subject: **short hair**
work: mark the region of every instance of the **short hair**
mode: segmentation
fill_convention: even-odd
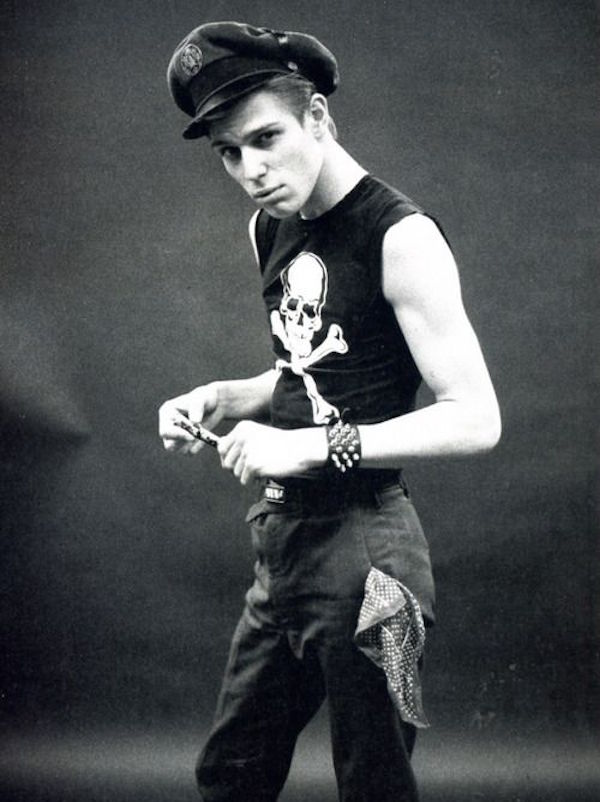
[[[264,82],[250,92],[223,104],[207,114],[205,119],[209,127],[211,123],[224,119],[235,107],[238,103],[245,99],[251,94],[261,91],[267,91],[279,98],[299,122],[303,124],[305,115],[309,109],[312,96],[317,92],[315,85],[308,79],[297,73],[277,75]],[[333,137],[337,140],[337,129],[334,121],[329,115],[328,124],[329,130]]]

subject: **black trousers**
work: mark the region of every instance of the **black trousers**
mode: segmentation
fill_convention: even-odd
[[[198,785],[204,802],[275,802],[287,777],[297,737],[327,697],[333,758],[340,802],[416,802],[418,794],[410,761],[416,730],[401,720],[389,696],[385,674],[354,645],[353,638],[363,594],[365,579],[372,564],[411,587],[426,612],[433,604],[433,587],[427,546],[416,513],[402,486],[376,491],[361,488],[342,498],[334,497],[307,504],[304,495],[280,505],[261,500],[248,514],[257,558],[255,583],[247,594],[246,607],[235,632],[211,734],[197,764]]]

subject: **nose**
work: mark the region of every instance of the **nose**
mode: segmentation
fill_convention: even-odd
[[[266,173],[266,165],[264,159],[264,155],[260,150],[253,148],[243,148],[241,155],[243,178],[247,181],[256,181],[264,177]]]

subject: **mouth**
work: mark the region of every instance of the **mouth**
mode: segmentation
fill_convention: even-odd
[[[252,197],[254,201],[261,202],[266,200],[283,188],[280,185],[275,187],[260,190],[257,192],[253,193]]]

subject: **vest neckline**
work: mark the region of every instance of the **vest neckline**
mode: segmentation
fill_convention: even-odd
[[[359,180],[350,190],[347,194],[340,199],[336,204],[319,216],[312,218],[302,218],[299,212],[296,215],[296,220],[301,228],[309,229],[317,226],[344,211],[355,199],[362,191],[364,186],[371,177],[369,173],[365,173]]]

